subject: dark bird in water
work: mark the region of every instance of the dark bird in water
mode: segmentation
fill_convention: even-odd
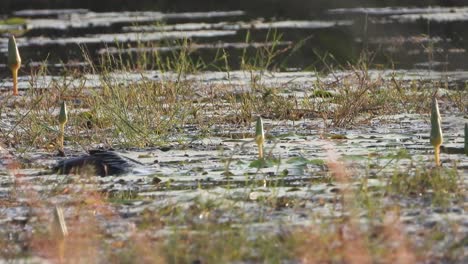
[[[52,169],[54,173],[61,174],[77,174],[89,172],[95,173],[95,175],[104,176],[125,174],[133,171],[133,169],[142,166],[143,164],[130,158],[121,156],[115,152],[106,150],[90,150],[88,155],[85,155],[59,161],[57,165]]]

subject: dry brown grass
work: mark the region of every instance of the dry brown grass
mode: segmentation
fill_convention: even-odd
[[[12,201],[3,204],[7,207],[12,206],[25,206],[31,211],[28,222],[35,218],[29,225],[35,230],[23,239],[23,251],[18,252],[17,245],[6,240],[0,239],[0,245],[4,245],[1,256],[13,260],[20,256],[30,256],[58,263],[102,263],[113,259],[117,264],[119,259],[114,252],[125,244],[130,247],[135,259],[128,259],[133,263],[137,258],[139,263],[153,263],[160,257],[154,249],[153,244],[148,242],[144,235],[136,233],[126,241],[113,241],[112,234],[107,234],[103,227],[106,221],[117,221],[121,218],[114,211],[112,204],[108,203],[105,195],[92,186],[98,184],[86,175],[95,175],[90,171],[82,171],[82,175],[76,175],[78,181],[84,180],[90,187],[77,188],[76,182],[73,188],[63,187],[58,193],[56,189],[37,191],[29,180],[23,179],[24,175],[17,173],[19,165],[16,161],[9,161],[9,172],[14,176],[14,188],[10,196]],[[66,198],[62,205],[65,209],[66,221],[69,233],[65,238],[55,235],[52,217],[56,203],[50,201],[58,197]]]
[[[292,238],[296,240],[297,247],[295,251],[302,263],[385,263],[416,263],[420,258],[416,256],[413,250],[413,245],[403,232],[399,217],[398,210],[391,210],[385,213],[385,221],[380,225],[375,225],[369,222],[370,226],[366,229],[361,226],[361,221],[354,211],[353,205],[355,197],[351,189],[344,187],[340,192],[342,209],[340,211],[341,217],[332,221],[325,225],[317,225],[310,227],[297,230],[293,233]],[[328,145],[327,150],[329,158],[327,165],[332,176],[335,180],[343,186],[351,184],[353,175],[339,159],[339,155]]]

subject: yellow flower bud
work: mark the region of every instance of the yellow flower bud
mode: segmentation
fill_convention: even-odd
[[[443,142],[443,136],[441,126],[441,119],[437,100],[434,96],[432,103],[431,118],[431,125],[430,142],[433,146],[434,148],[436,165],[439,166],[440,164],[440,156],[439,158],[440,150],[440,146]]]
[[[68,236],[68,231],[65,220],[62,208],[57,206],[54,211],[54,217],[52,230],[55,236],[62,239],[67,236]]]
[[[10,68],[11,69],[16,69],[20,67],[21,63],[21,59],[18,48],[16,42],[15,38],[12,34],[9,38],[8,47],[8,65]]]
[[[63,101],[61,105],[59,117],[59,122],[62,126],[63,125],[68,121],[68,117],[66,103]]]
[[[468,123],[465,123],[464,132],[464,147],[465,155],[467,155],[468,157]]]
[[[437,100],[435,97],[432,102],[431,121],[431,126],[430,143],[435,147],[436,147],[440,146],[443,142],[443,138],[441,126],[441,119]]]
[[[16,43],[15,37],[12,34],[9,39],[8,46],[8,65],[11,71],[12,71],[13,83],[13,95],[18,95],[18,89],[17,85],[18,81],[17,82],[18,71],[21,65],[21,59]]]
[[[259,158],[263,158],[263,147],[265,139],[263,126],[263,122],[261,117],[260,116],[257,118],[256,127],[255,141],[258,146],[259,152]]]

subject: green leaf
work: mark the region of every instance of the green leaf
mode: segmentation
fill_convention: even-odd
[[[305,165],[310,163],[310,160],[307,159],[301,156],[297,157],[293,157],[287,160],[286,163],[290,164],[299,165]]]
[[[321,166],[325,165],[325,161],[321,159],[312,159],[311,161],[310,159],[310,164]]]
[[[287,160],[286,163],[291,164],[298,165],[302,165],[311,164],[321,166],[325,164],[325,162],[321,159],[314,159],[310,160],[301,156],[299,157],[294,157]]]
[[[314,90],[313,94],[310,96],[313,98],[317,97],[322,98],[331,98],[335,96],[335,94],[329,91],[323,90]]]
[[[257,168],[259,169],[264,168],[268,168],[272,167],[277,166],[280,164],[280,160],[279,159],[271,158],[263,159],[265,158],[261,159],[258,159],[251,162],[249,166],[251,168]]]

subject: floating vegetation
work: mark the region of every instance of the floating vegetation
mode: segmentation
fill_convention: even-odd
[[[26,19],[19,17],[12,17],[4,20],[0,20],[0,25],[23,25],[27,23]]]
[[[465,263],[467,220],[465,209],[468,162],[460,135],[466,130],[467,71],[406,70],[438,53],[449,41],[431,29],[431,34],[402,37],[393,30],[380,31],[378,26],[392,15],[442,11],[415,8],[411,9],[354,10],[354,14],[369,11],[369,39],[347,35],[362,30],[360,18],[311,21],[266,19],[250,20],[243,11],[186,13],[136,12],[92,12],[88,10],[22,10],[13,15],[28,17],[29,32],[18,39],[23,57],[28,62],[16,85],[23,97],[9,97],[12,82],[5,78],[0,102],[0,258],[12,262],[159,263],[402,263],[434,262]],[[372,45],[382,45],[382,49],[404,47],[402,59],[390,67]],[[369,45],[365,52],[342,59],[363,42]],[[437,100],[429,102],[433,86],[440,87]],[[7,55],[7,38],[0,40],[0,51]],[[63,156],[66,125],[66,159],[56,154],[57,146]],[[436,153],[437,169],[432,166],[432,147]],[[375,42],[374,26],[383,40]],[[406,55],[409,48],[414,53],[421,52],[421,56]],[[441,124],[439,105],[445,117]],[[49,208],[56,208],[52,220]],[[344,56],[335,50],[347,50]],[[427,112],[432,112],[430,125]]]

